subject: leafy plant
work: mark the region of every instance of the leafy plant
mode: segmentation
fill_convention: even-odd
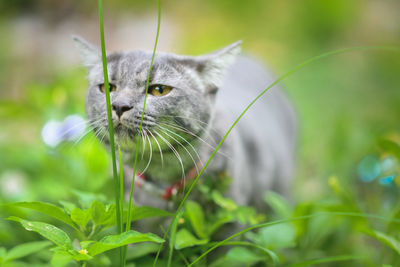
[[[19,245],[14,247],[8,251],[3,247],[0,247],[0,266],[11,266],[16,265],[18,264],[17,260],[38,252],[51,246],[51,243],[47,241],[34,241],[36,242],[31,242]]]
[[[202,195],[202,201],[197,202],[188,199],[206,168],[230,132],[249,109],[273,86],[295,72],[320,59],[346,52],[370,49],[399,49],[386,47],[364,47],[345,49],[326,53],[310,59],[295,67],[271,84],[256,97],[246,108],[232,125],[197,176],[184,196],[178,203],[178,208],[174,214],[154,208],[133,206],[132,195],[135,175],[133,178],[128,207],[125,212],[123,200],[124,193],[122,170],[118,179],[116,168],[116,155],[110,111],[110,101],[103,24],[102,1],[99,0],[100,30],[111,148],[115,204],[109,204],[106,197],[103,202],[86,195],[82,197],[80,206],[70,202],[62,201],[63,208],[49,203],[39,202],[20,202],[7,205],[13,208],[17,207],[29,209],[51,217],[57,223],[48,223],[23,219],[22,215],[9,217],[9,220],[18,222],[28,231],[35,232],[50,241],[34,242],[14,247],[7,252],[5,248],[0,248],[0,265],[18,264],[18,260],[46,249],[53,243],[51,265],[63,266],[71,262],[77,264],[98,266],[115,264],[116,261],[111,249],[126,247],[120,250],[120,265],[124,266],[127,260],[141,266],[155,265],[168,266],[191,266],[197,264],[207,266],[256,266],[261,264],[269,266],[277,266],[282,263],[292,266],[304,266],[342,262],[358,262],[372,266],[382,260],[396,266],[399,262],[399,236],[397,230],[400,218],[400,206],[389,205],[390,214],[375,207],[362,205],[366,197],[348,189],[337,176],[331,176],[326,182],[331,190],[329,197],[311,202],[306,201],[291,205],[277,194],[270,192],[264,198],[271,211],[266,214],[260,214],[253,207],[239,206],[230,199],[223,196],[223,189],[208,183],[205,178],[197,187]],[[168,217],[174,215],[163,239],[151,233],[141,233],[130,230],[132,221],[159,216]],[[396,141],[385,139],[379,143],[384,152],[391,155],[399,160],[399,146]],[[369,258],[357,253],[369,251],[369,242],[376,242],[372,245],[381,244],[382,258]],[[160,1],[158,1],[158,15],[157,34],[146,84],[148,88],[151,68],[157,46],[160,24]],[[220,241],[218,234],[233,225],[240,225],[241,230]],[[217,252],[214,258],[206,256],[223,246],[234,246],[225,252]],[[168,241],[167,252],[156,244],[163,244]],[[137,149],[133,168],[135,173],[139,149]],[[144,101],[140,128],[141,130],[146,101]],[[158,262],[159,255],[164,256]],[[392,193],[398,198],[397,192]],[[365,237],[368,242],[362,242]]]
[[[105,205],[99,201],[95,200],[88,209],[82,209],[69,202],[67,210],[58,206],[42,202],[22,202],[9,204],[9,206],[27,208],[41,213],[51,217],[63,223],[73,229],[72,233],[68,233],[60,228],[48,223],[27,220],[12,216],[7,219],[18,222],[28,231],[36,232],[53,243],[53,250],[52,264],[56,266],[65,266],[68,262],[73,261],[79,262],[84,261],[98,260],[96,256],[103,253],[116,248],[122,247],[129,244],[146,242],[163,243],[163,239],[151,233],[141,233],[131,230],[116,235],[107,233],[107,229],[116,225],[115,210],[115,205]],[[134,209],[135,216],[131,220],[133,221],[158,216],[171,216],[168,212],[151,207],[147,207],[141,206]],[[17,247],[3,256],[4,261],[8,261],[13,259],[18,255],[23,258],[24,254],[20,252],[25,248],[27,254],[34,253],[49,246],[50,242],[44,242],[40,250],[36,250],[28,246]]]

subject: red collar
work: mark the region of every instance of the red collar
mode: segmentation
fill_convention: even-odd
[[[173,183],[169,186],[165,188],[161,188],[161,187],[151,182],[146,180],[146,176],[141,173],[136,173],[135,181],[135,185],[150,193],[154,195],[155,194],[162,198],[166,200],[171,200],[173,196],[177,195],[181,191],[182,191],[184,186],[189,182],[197,177],[198,171],[202,166],[201,162],[197,162],[194,167],[191,168],[186,174],[184,180],[183,178]]]

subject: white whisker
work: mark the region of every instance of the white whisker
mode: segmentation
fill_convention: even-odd
[[[186,178],[183,163],[181,158],[178,152],[177,151],[168,140],[155,130],[152,130],[170,147],[170,148],[173,152],[177,158],[180,163],[182,171],[182,176],[184,179],[185,182]]]
[[[174,128],[181,131],[185,132],[191,135],[199,140],[205,144],[212,149],[215,150],[215,147],[208,143],[203,139],[189,130],[181,126],[168,124],[166,123],[158,122],[158,124],[161,124],[168,127]],[[233,159],[224,153],[218,150],[217,153],[224,156],[229,159],[231,160]]]
[[[165,131],[160,128],[161,131],[176,142],[185,150],[191,159],[196,169],[197,173],[199,173],[199,170],[197,164],[192,155],[186,147],[180,142],[175,138],[174,137],[170,135]],[[183,190],[185,190],[185,179],[184,181]]]
[[[161,147],[158,141],[151,131],[149,129],[148,133],[152,136],[156,143],[159,149],[160,153],[161,163],[163,169],[164,164],[163,163],[163,155]]]
[[[148,162],[146,166],[142,172],[142,173],[146,173],[145,172],[148,168],[151,162],[152,158],[152,145],[149,137],[146,130],[144,128],[144,132],[143,134],[145,135],[146,139],[149,143],[150,150],[150,154]]]
[[[141,134],[142,144],[142,150],[141,159],[143,160],[145,150],[146,144],[144,136],[144,129],[142,129],[140,133]]]
[[[182,136],[178,134],[173,131],[172,131],[167,128],[163,127],[159,125],[156,125],[165,131],[167,131],[172,134],[178,137],[191,147],[191,148],[196,155],[201,165],[203,165],[203,164],[199,155],[194,146],[188,141],[183,137]]]
[[[204,126],[196,125],[199,127],[204,131],[207,132],[206,130],[207,126],[210,130],[214,131],[218,136],[219,132],[213,127],[212,128],[210,122],[205,122],[201,120],[194,118],[182,116],[177,115],[171,116],[173,115],[164,115],[160,117],[181,118],[198,122],[204,124]],[[210,137],[214,139],[215,138],[208,133]],[[215,143],[219,143],[217,142],[214,140]],[[174,120],[177,124],[178,122]]]

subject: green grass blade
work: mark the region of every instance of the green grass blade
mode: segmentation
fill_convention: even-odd
[[[169,242],[169,252],[168,256],[167,267],[170,267],[172,262],[173,250],[174,246],[176,242],[177,230],[178,224],[178,220],[175,220],[173,225],[172,226],[171,234]],[[183,213],[183,211],[181,211],[178,215],[177,217],[178,219],[182,217]]]
[[[127,218],[125,231],[130,231],[130,226],[132,222],[131,216],[133,203],[133,193],[135,178],[138,159],[139,152],[141,145],[141,141],[140,134],[142,130],[144,116],[146,103],[147,101],[150,76],[153,64],[158,43],[160,29],[161,17],[161,7],[160,0],[158,0],[158,14],[157,31],[151,60],[149,68],[147,77],[146,84],[145,96],[143,106],[140,123],[138,135],[137,140],[137,144],[135,156],[133,169],[133,173],[130,190],[129,199]],[[126,256],[127,246],[124,249],[124,257],[123,261],[125,265],[126,260]]]
[[[119,191],[121,212],[120,213],[120,226],[122,230],[123,228],[123,215],[124,197],[124,183],[123,168],[123,164],[121,150],[120,146],[118,145],[119,163],[119,173],[120,177],[119,184],[120,188]]]
[[[108,126],[111,152],[112,160],[112,164],[114,185],[114,189],[116,210],[116,217],[118,233],[121,234],[122,232],[121,211],[120,202],[120,193],[121,195],[117,172],[116,161],[115,145],[114,138],[114,132],[112,119],[111,106],[109,86],[108,75],[106,54],[104,33],[103,12],[102,0],[98,0],[99,24],[100,30],[101,48],[103,69],[105,93],[107,109]],[[123,250],[121,247],[120,252],[120,260],[123,260]]]
[[[141,117],[141,118],[137,140],[137,144],[134,162],[133,170],[133,174],[130,191],[128,210],[127,222],[126,225],[126,231],[128,231],[130,227],[131,221],[131,214],[133,202],[133,192],[135,177],[138,158],[141,143],[140,132],[142,131],[143,121],[145,109],[148,93],[147,91],[148,91],[150,76],[154,60],[158,42],[159,36],[161,17],[161,9],[160,0],[158,0],[158,17],[157,30],[154,47],[150,64],[147,77],[145,95],[142,112]]]
[[[390,50],[399,51],[400,47],[392,46],[362,46],[360,47],[354,47],[342,49],[337,50],[325,53],[311,58],[297,65],[281,76],[276,80],[272,83],[250,102],[250,103],[237,118],[223,137],[220,142],[216,147],[209,158],[192,183],[178,207],[176,212],[170,225],[176,220],[176,215],[182,208],[186,200],[197,183],[202,174],[209,164],[227,137],[235,126],[246,113],[267,91],[280,82],[297,71],[314,62],[321,59],[331,56],[339,54],[346,53],[354,51],[367,50]],[[161,245],[159,250],[156,256],[153,266],[155,266],[159,255],[162,249],[163,245]],[[169,226],[164,236],[164,240],[168,234],[170,228]]]
[[[107,109],[108,126],[109,132],[112,161],[113,172],[114,180],[115,198],[116,206],[116,215],[119,233],[121,233],[122,229],[120,229],[120,216],[119,193],[119,183],[117,174],[115,149],[114,134],[113,123],[112,118],[111,107],[109,86],[108,75],[106,54],[105,45],[104,32],[103,15],[102,0],[98,0],[99,12],[100,36],[101,42],[102,62],[103,66],[104,80],[105,93]]]
[[[120,187],[119,196],[120,194],[120,205],[121,209],[120,216],[120,226],[122,230],[123,228],[123,219],[124,207],[124,183],[123,168],[123,164],[121,150],[120,146],[118,145],[119,165],[120,179],[119,183]],[[120,256],[121,258],[121,266],[124,267],[126,264],[126,260],[127,246],[125,246],[121,248]]]

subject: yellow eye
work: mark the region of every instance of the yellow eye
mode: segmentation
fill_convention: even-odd
[[[109,91],[112,92],[116,91],[116,86],[113,84],[109,83]],[[105,93],[105,86],[104,84],[100,84],[99,87],[100,91],[104,93]]]
[[[172,89],[172,87],[165,85],[153,85],[148,87],[148,93],[152,94],[154,96],[163,96],[169,93]]]

